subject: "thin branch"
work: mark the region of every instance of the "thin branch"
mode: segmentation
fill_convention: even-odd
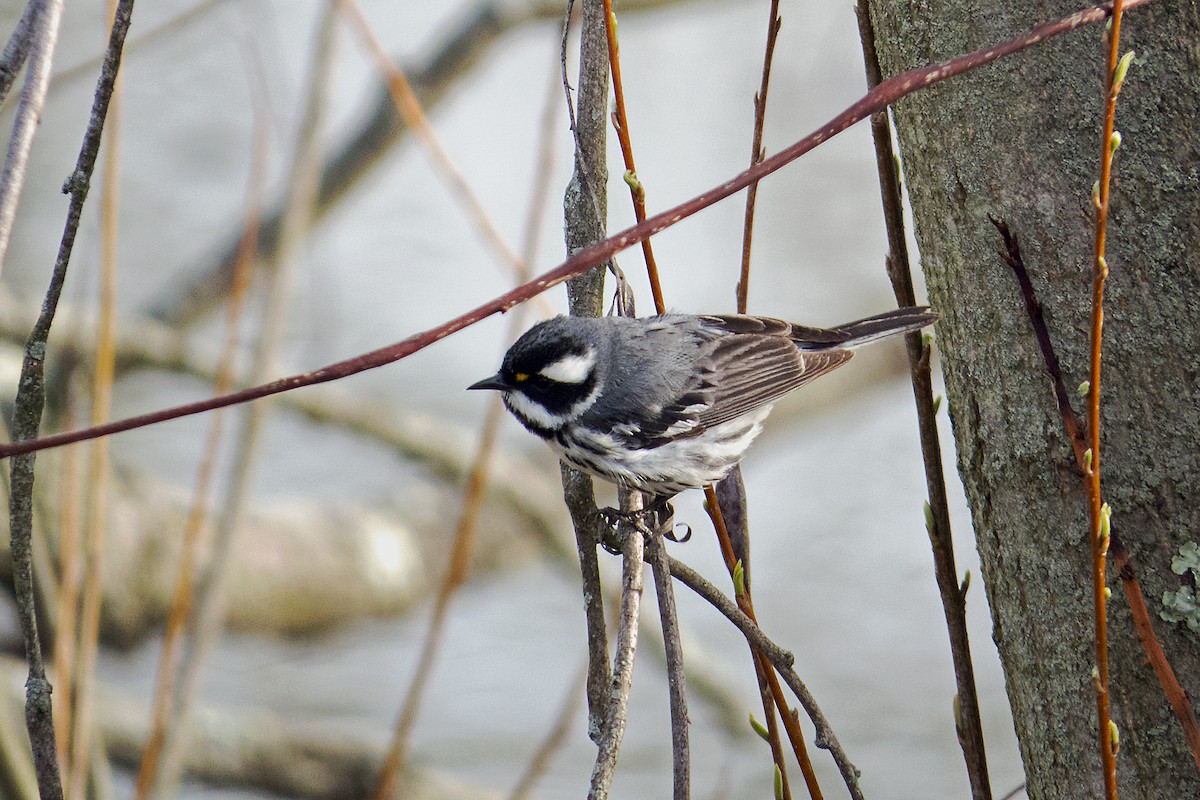
[[[532,23],[563,19],[561,0],[521,0],[517,2],[479,0],[454,21],[426,60],[405,70],[415,94],[425,109],[432,109],[450,94],[450,89],[483,60],[490,48],[509,32]],[[361,124],[328,153],[322,166],[319,193],[313,219],[318,222],[383,161],[385,155],[410,132],[384,85],[369,88],[368,93],[374,96]],[[149,309],[150,315],[174,324],[192,323],[220,300],[229,284],[237,248],[244,232],[239,231],[217,251],[214,264],[204,264],[179,290],[177,282],[169,290],[170,294],[154,300]],[[276,246],[282,210],[278,202],[263,215],[259,259],[268,260]],[[661,9],[692,0],[622,0],[624,13]]]
[[[41,312],[27,343],[13,415],[13,437],[17,440],[34,439],[40,425],[45,401],[44,366],[47,339],[61,292],[98,152],[108,107],[120,65],[123,42],[129,26],[133,0],[121,0],[116,13],[89,120],[74,172],[65,187],[71,196],[63,236]],[[13,460],[10,493],[10,523],[14,585],[29,671],[26,687],[26,720],[41,797],[45,800],[63,797],[50,697],[51,687],[46,678],[36,620],[31,555],[33,503],[34,458],[32,454]],[[61,3],[50,2],[33,43],[34,53],[43,53],[52,46],[61,12]],[[33,55],[35,63],[43,56]]]
[[[215,470],[228,416],[219,411],[211,419],[183,534],[183,546],[171,605],[165,625],[157,672],[150,730],[142,753],[135,786],[135,798],[146,799],[157,777],[159,762],[175,713],[175,694],[187,621],[191,615],[197,568],[205,541],[204,524],[209,512]],[[252,272],[269,145],[262,99],[261,82],[251,80],[252,95],[256,96],[250,165],[247,182],[243,227],[247,234],[241,246],[225,319],[225,335],[218,367],[212,381],[216,395],[226,392],[233,383],[240,340],[240,328]]]
[[[331,0],[356,34],[375,62],[377,70],[384,76],[390,97],[406,127],[414,131],[435,170],[440,174],[448,189],[495,258],[521,282],[528,280],[529,269],[524,260],[507,242],[479,197],[439,139],[423,109],[404,71],[392,60],[371,28],[357,0]],[[544,304],[541,310],[552,315],[553,309],[549,304]]]
[[[965,588],[959,582],[952,533],[930,366],[930,348],[920,331],[904,336],[917,415],[928,502],[927,530],[934,559],[934,575],[943,607],[956,683],[955,727],[968,775],[973,800],[989,800],[992,795],[966,616]],[[871,128],[889,248],[885,264],[899,306],[914,306],[916,301],[906,240],[900,182],[886,108],[871,115]],[[868,85],[874,87],[882,81],[869,2],[860,0],[856,7]]]
[[[504,408],[499,395],[492,395],[474,458],[468,473],[461,511],[448,565],[436,599],[414,674],[404,699],[391,742],[378,776],[374,796],[380,800],[392,797],[406,766],[408,745],[425,691],[439,651],[452,598],[466,581],[479,517],[488,493],[493,452],[503,418]],[[537,251],[541,216],[548,198],[553,166],[553,104],[548,100],[555,96],[556,86],[550,83],[541,126],[538,169],[534,177],[534,188],[526,215],[522,253],[513,263],[518,283],[528,279],[529,266]],[[524,305],[509,320],[506,341],[514,341],[525,324]]]
[[[765,655],[751,648],[759,681],[765,683],[777,710],[802,773],[810,796],[814,800],[822,800],[823,795],[805,743],[805,738],[799,724],[798,716],[790,707],[779,683],[778,676]],[[713,522],[727,567],[737,588],[739,566],[744,572],[744,565],[735,560],[732,545],[714,487],[706,486],[707,507]],[[739,607],[752,620],[757,622],[749,589],[743,579],[735,597]]]
[[[631,246],[728,197],[780,169],[862,119],[905,96],[933,84],[964,73],[1041,42],[1046,39],[1104,19],[1109,11],[1106,5],[1083,10],[1000,45],[930,66],[914,69],[888,79],[811,134],[724,183],[677,206],[657,214],[606,239],[581,247],[560,265],[529,282],[433,328],[393,344],[310,372],[293,375],[234,393],[140,415],[93,428],[47,436],[39,439],[0,445],[0,459],[116,433],[258,399],[299,388],[335,380],[391,364],[488,317],[507,310],[602,263]],[[1152,0],[1127,0],[1126,9],[1143,6]]]
[[[560,50],[560,69],[574,144],[574,170],[564,195],[565,242],[568,253],[586,252],[590,244],[602,240],[606,233],[607,194],[603,191],[607,175],[603,157],[606,151],[607,53],[603,7],[599,0],[585,0],[581,15],[578,83],[580,117],[576,117],[567,75],[567,43],[573,3],[568,1]],[[589,737],[598,745],[604,740],[612,685],[603,594],[598,564],[599,522],[591,477],[564,464],[561,468],[564,499],[572,519],[580,567],[582,596],[584,601],[589,663],[587,683]],[[567,283],[570,314],[599,317],[603,312],[604,268],[594,268]],[[589,267],[603,263],[607,257],[590,262]]]
[[[63,7],[62,0],[31,0],[5,50],[6,63],[10,55],[17,61],[28,60],[28,66],[0,179],[0,270],[2,270],[25,177],[32,141],[41,116],[48,85]],[[15,78],[15,71],[11,78],[4,77],[9,86]],[[22,56],[22,48],[28,49],[28,56]]]
[[[630,190],[635,217],[639,223],[646,219],[645,193],[644,185],[637,174],[627,116],[620,65],[616,15],[613,10],[612,0],[604,0],[604,5],[609,62],[614,92],[613,124],[616,129],[626,171],[624,178]],[[657,266],[652,247],[651,240],[647,237],[641,244],[653,301],[658,314],[665,313],[666,309]]]
[[[174,688],[175,719],[163,741],[159,767],[152,783],[152,794],[175,793],[180,778],[186,745],[183,734],[199,694],[200,675],[225,625],[225,586],[235,538],[241,527],[261,449],[263,432],[270,406],[262,404],[248,408],[241,419],[221,507],[206,561],[197,574],[194,606],[189,617],[178,679]],[[336,42],[336,14],[330,6],[316,24],[304,106],[296,134],[296,144],[288,172],[288,211],[284,216],[280,247],[276,252],[277,261],[264,270],[270,279],[265,289],[266,302],[250,368],[251,379],[256,381],[275,370],[275,362],[282,346],[295,279],[297,257],[315,195],[318,162],[317,143],[325,111]]]
[[[1110,551],[1124,590],[1138,638],[1142,645],[1149,663],[1157,676],[1171,707],[1183,730],[1196,766],[1200,771],[1200,725],[1187,693],[1179,683],[1155,632],[1145,599],[1128,554],[1114,527],[1111,533]]]
[[[1116,769],[1117,730],[1110,717],[1106,567],[1110,539],[1108,519],[1110,512],[1102,497],[1100,474],[1101,459],[1100,440],[1100,406],[1104,293],[1108,270],[1105,253],[1112,161],[1117,142],[1114,138],[1115,104],[1122,84],[1116,75],[1119,58],[1120,31],[1124,4],[1123,0],[1113,0],[1110,25],[1107,35],[1107,66],[1105,76],[1105,106],[1100,147],[1100,178],[1096,205],[1095,246],[1092,275],[1093,291],[1091,331],[1090,386],[1088,397],[1088,420],[1089,450],[1085,475],[1089,505],[1089,540],[1092,557],[1092,576],[1096,671],[1093,676],[1098,716],[1097,733],[1106,799],[1113,800],[1118,797]]]
[[[1185,734],[1193,758],[1200,769],[1200,726],[1188,696],[1179,683],[1156,634],[1140,583],[1115,527],[1110,532],[1110,547],[1141,645]],[[1004,222],[991,218],[1001,235],[1004,246],[999,254],[1016,276],[1024,298],[1028,315],[1042,351],[1044,361],[1052,383],[1062,423],[1074,449],[1077,465],[1082,475],[1087,473],[1087,446],[1061,372],[1060,363],[1052,344],[1040,302],[1037,298],[1020,250],[1018,238]]]
[[[97,749],[93,740],[93,721],[95,670],[99,646],[101,606],[107,533],[110,467],[107,440],[93,440],[88,449],[88,471],[85,492],[84,557],[78,632],[78,647],[74,664],[72,720],[69,762],[63,766],[67,776],[66,796],[73,798],[83,797],[92,771],[89,758]],[[100,205],[101,226],[99,312],[94,334],[96,343],[91,392],[91,424],[100,424],[111,418],[111,400],[114,377],[117,300],[117,255],[121,114],[122,98],[121,77],[118,73],[110,102],[103,156]],[[108,25],[112,24],[115,2],[108,0]]]
[[[631,692],[633,667],[637,646],[638,620],[643,581],[644,538],[639,530],[624,530],[622,589],[622,600],[617,629],[616,649],[613,662],[613,672],[606,714],[600,739],[597,745],[597,757],[591,778],[588,800],[603,800],[607,797],[615,771],[617,756],[627,722],[627,710]]]
[[[690,750],[688,732],[689,723],[686,696],[683,655],[676,604],[673,590],[669,560],[661,532],[654,531],[646,543],[646,552],[652,571],[665,647],[667,676],[670,705],[672,740],[673,800],[686,800],[690,795]]]
[[[853,799],[860,800],[864,797],[858,782],[859,773],[842,748],[832,728],[809,690],[794,670],[794,656],[769,639],[755,621],[742,611],[737,604],[690,567],[674,558],[669,558],[670,574],[707,601],[739,629],[753,648],[764,656],[779,673],[796,696],[814,726],[816,746],[829,750]]]
[[[33,25],[43,5],[35,2],[28,2],[0,57],[0,106],[2,106],[16,80],[27,58],[33,37]]]
[[[752,140],[751,167],[764,159],[766,153],[762,146],[770,75],[777,38],[782,22],[779,12],[779,0],[770,0],[769,20],[759,89],[754,96],[754,130]],[[748,187],[744,214],[743,235],[740,278],[736,288],[737,311],[741,314],[747,313],[753,230],[758,184],[754,183]]]

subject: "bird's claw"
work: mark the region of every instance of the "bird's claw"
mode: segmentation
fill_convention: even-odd
[[[632,526],[646,535],[660,534],[671,541],[684,542],[691,537],[691,527],[685,524],[680,525],[686,532],[681,536],[677,536],[674,531],[674,509],[669,501],[653,502],[645,508],[633,511],[624,511],[609,507],[596,510],[599,516],[611,533],[616,534],[622,523]],[[617,537],[601,535],[601,544],[610,552],[617,555],[621,553]]]

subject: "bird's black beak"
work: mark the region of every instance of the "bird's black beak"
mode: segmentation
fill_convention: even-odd
[[[482,389],[504,391],[511,391],[512,387],[505,381],[499,373],[479,381],[466,388],[469,390],[478,390]]]

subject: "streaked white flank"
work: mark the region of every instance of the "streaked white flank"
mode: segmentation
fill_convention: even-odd
[[[716,481],[725,476],[740,459],[759,432],[772,406],[766,405],[739,417],[713,427],[696,436],[676,439],[654,448],[634,449],[625,447],[610,433],[590,430],[577,426],[572,429],[572,435],[586,446],[572,453],[553,439],[548,442],[552,450],[569,463],[585,471],[619,483],[656,493],[668,495]],[[603,453],[603,463],[591,452],[598,450]]]
[[[590,351],[582,355],[574,354],[566,356],[551,363],[542,369],[539,374],[548,379],[565,384],[579,384],[585,381],[595,363],[595,353]]]

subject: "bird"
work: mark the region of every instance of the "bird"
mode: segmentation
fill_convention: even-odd
[[[719,481],[743,458],[776,400],[847,362],[858,347],[886,337],[916,331],[938,319],[926,305],[900,308],[831,328],[809,327],[765,316],[664,314],[640,318],[560,316],[540,322],[524,333],[506,352],[497,373],[468,386],[468,390],[498,390],[508,411],[529,431],[546,442],[564,462],[588,474],[651,495],[646,508],[665,505],[678,493]]]

